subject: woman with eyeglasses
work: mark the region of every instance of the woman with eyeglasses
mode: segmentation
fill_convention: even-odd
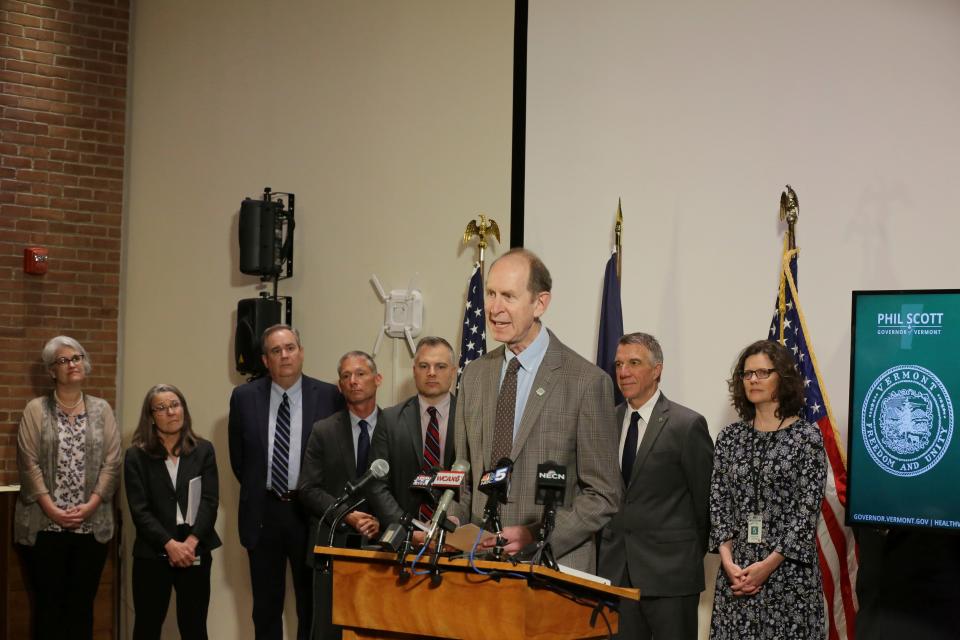
[[[710,496],[711,527],[710,546],[720,554],[721,566],[717,577],[710,638],[718,640],[782,639],[787,640],[820,639],[825,637],[823,600],[816,542],[816,533],[826,474],[823,442],[819,427],[804,419],[804,382],[793,361],[791,352],[780,343],[764,340],[749,345],[740,354],[728,384],[733,405],[741,419],[723,429],[717,438]]]
[[[44,365],[54,384],[51,393],[32,399],[24,409],[17,433],[18,452],[17,461],[21,488],[15,509],[14,540],[25,547],[34,593],[34,637],[39,638],[92,638],[94,601],[107,555],[107,544],[114,534],[113,499],[119,475],[121,444],[116,418],[107,400],[83,393],[84,383],[92,368],[90,358],[81,344],[71,337],[57,336],[46,343],[41,354]]]
[[[181,391],[172,385],[160,384],[151,388],[145,396],[138,425],[124,462],[126,494],[136,534],[133,550],[132,588],[135,614],[133,639],[159,638],[169,605],[171,589],[177,590],[177,623],[182,639],[207,639],[206,623],[210,596],[211,551],[222,544],[214,528],[219,500],[217,464],[212,444],[194,433],[187,403]]]

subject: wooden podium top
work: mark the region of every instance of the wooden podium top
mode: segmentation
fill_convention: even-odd
[[[342,627],[344,640],[456,639],[473,640],[520,637],[530,640],[567,640],[605,637],[618,629],[618,614],[612,609],[620,599],[639,600],[639,590],[610,586],[539,566],[480,560],[471,564],[468,558],[440,558],[438,564],[443,569],[439,583],[430,579],[428,559],[421,559],[416,568],[418,574],[402,577],[395,553],[317,546],[313,552],[332,559],[333,623]],[[405,566],[416,556],[407,554]]]
[[[516,565],[509,562],[485,560],[475,560],[472,565],[484,571],[497,571],[518,574],[531,574],[568,584],[590,589],[602,594],[630,600],[638,601],[640,597],[639,589],[607,585],[600,582],[564,573],[539,565],[522,564]],[[337,558],[375,561],[396,562],[396,553],[342,548],[338,547],[316,546],[313,553]],[[471,570],[471,564],[468,557],[449,558],[441,557],[438,562],[439,566],[448,569]],[[427,569],[427,553],[418,565],[421,570]],[[408,554],[406,558],[408,564],[416,554]]]

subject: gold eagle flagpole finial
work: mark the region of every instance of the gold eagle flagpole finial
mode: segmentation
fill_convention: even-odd
[[[799,216],[799,208],[797,194],[788,183],[785,189],[781,194],[779,216],[781,222],[787,222],[788,228],[787,234],[788,246],[790,250],[796,249],[795,226]]]
[[[791,255],[796,251],[796,237],[795,228],[799,215],[799,207],[797,194],[789,184],[781,194],[780,201],[779,218],[781,222],[787,222],[788,228],[784,243],[784,252],[780,272],[778,298],[778,312],[779,324],[777,336],[782,343],[784,337],[786,305],[786,275],[790,268]]]
[[[489,244],[487,236],[491,236],[500,242],[500,230],[495,220],[489,219],[482,213],[480,213],[477,220],[471,220],[467,225],[463,235],[463,242],[465,246],[470,243],[471,239],[476,235],[479,239],[478,245],[479,251],[479,263],[482,275],[484,272],[485,250]]]
[[[623,218],[621,206],[621,198],[618,198],[618,205],[615,226],[615,246],[617,257],[616,267],[618,280],[621,280],[622,260],[622,240]]]

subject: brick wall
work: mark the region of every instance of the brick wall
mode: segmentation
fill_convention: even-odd
[[[129,0],[37,0],[33,1],[1,0],[0,5],[0,243],[0,484],[16,482],[15,455],[16,431],[23,405],[31,398],[47,391],[51,383],[38,358],[44,342],[57,334],[72,335],[89,351],[94,368],[85,390],[115,403],[120,269],[122,185],[123,181]],[[49,249],[49,272],[43,276],[26,275],[22,270],[23,248],[35,245]]]

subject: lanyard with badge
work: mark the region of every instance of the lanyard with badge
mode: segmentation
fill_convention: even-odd
[[[760,489],[760,482],[763,464],[770,446],[783,425],[786,418],[782,418],[776,430],[769,432],[769,437],[764,437],[763,448],[758,459],[756,455],[756,439],[752,439],[751,456],[751,470],[755,504],[755,511],[748,514],[747,523],[747,543],[758,544],[763,541],[763,513]],[[762,434],[763,432],[755,428],[756,421],[754,418],[754,429],[757,434]]]

